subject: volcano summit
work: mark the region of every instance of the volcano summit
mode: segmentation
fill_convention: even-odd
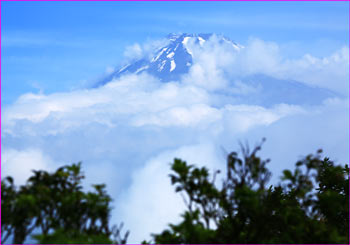
[[[150,55],[134,60],[123,66],[119,67],[96,83],[94,87],[100,87],[127,74],[140,74],[145,72],[157,78],[162,82],[179,81],[194,68],[195,63],[197,59],[198,51],[205,53],[209,46],[216,59],[220,61],[222,57],[214,52],[215,48],[224,47],[227,54],[233,56],[230,58],[235,59],[245,52],[245,47],[222,35],[210,34],[169,34],[166,39],[166,44],[156,48]],[[337,93],[330,90],[309,85],[303,81],[299,81],[277,78],[262,72],[240,74],[234,71],[250,66],[247,64],[240,64],[238,59],[235,64],[229,67],[220,68],[219,73],[224,75],[231,74],[224,79],[228,80],[230,90],[220,91],[226,96],[228,95],[235,99],[230,102],[239,103],[268,106],[281,103],[294,104],[319,104],[327,98],[337,96]],[[207,68],[199,67],[204,73],[201,79],[208,80],[205,71]],[[208,59],[210,63],[215,61]],[[197,63],[197,68],[201,65]]]
[[[204,43],[214,37],[214,34],[169,34],[167,37],[167,45],[158,48],[151,57],[142,58],[124,66],[119,68],[114,72],[110,74],[97,84],[98,87],[105,84],[113,79],[129,73],[135,74],[139,74],[142,72],[146,72],[160,79],[161,81],[166,82],[180,79],[181,75],[188,73],[189,70],[193,63],[193,54],[190,46],[197,45],[203,46]],[[218,39],[219,44],[225,43],[232,46],[232,50],[239,50],[243,47],[229,39],[230,38],[215,35]]]

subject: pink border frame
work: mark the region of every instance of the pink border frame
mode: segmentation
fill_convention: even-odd
[[[100,0],[103,1],[125,1],[144,2],[151,1],[158,2],[163,1],[161,2],[168,1],[176,1],[189,2],[210,1],[231,2],[238,1],[240,0],[185,0]],[[349,0],[307,0],[310,2],[349,2]],[[23,1],[86,1],[97,1],[95,0],[20,0]],[[1,3],[5,1],[19,1],[17,0],[0,0],[0,48],[1,46]],[[268,0],[263,2],[272,2],[297,1],[303,2],[306,0],[282,0],[284,1],[278,0]],[[1,47],[0,49],[0,105],[1,103]],[[262,2],[264,1],[262,0],[243,0],[239,2]],[[2,148],[1,139],[1,129],[0,132],[0,155],[1,153],[1,146]],[[0,108],[0,130],[1,128],[1,106]],[[349,24],[350,22],[350,3],[349,5]],[[1,206],[0,208],[0,225],[1,223]],[[0,169],[0,180],[1,178],[1,167]],[[349,121],[350,119],[350,110],[349,112]],[[350,153],[349,155],[349,164],[350,162]],[[350,31],[349,33],[349,41],[350,39]],[[1,157],[0,159],[0,167],[1,165]],[[349,86],[350,84],[350,77],[349,79]],[[349,108],[350,106],[350,99],[349,101]],[[349,65],[349,71],[350,69],[350,63]],[[350,137],[350,131],[349,133],[349,139]],[[349,207],[350,205],[350,199],[349,201]],[[0,188],[0,193],[1,191],[1,186]],[[349,234],[350,232],[350,227],[349,229]],[[350,146],[349,147],[349,152],[350,150]],[[0,200],[1,202],[1,198],[0,196]],[[350,188],[350,183],[349,186]],[[0,233],[1,235],[1,230]],[[309,244],[312,245],[314,244]],[[350,140],[349,143],[350,144]]]

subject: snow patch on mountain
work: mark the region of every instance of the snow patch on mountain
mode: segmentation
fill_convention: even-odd
[[[171,65],[170,72],[171,72],[176,68],[176,64],[175,64],[174,60],[171,60]]]
[[[137,74],[146,69],[150,66],[147,65],[145,66],[144,66],[138,69],[135,73]]]

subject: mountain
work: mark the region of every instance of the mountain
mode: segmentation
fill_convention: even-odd
[[[170,34],[166,37],[168,41],[166,45],[158,48],[151,57],[145,57],[134,61],[124,66],[117,69],[112,73],[102,78],[94,87],[99,87],[123,75],[130,74],[138,74],[142,72],[146,72],[158,78],[163,82],[176,81],[189,71],[193,63],[193,54],[191,50],[192,45],[202,45],[211,38],[213,34],[188,34]],[[268,106],[278,103],[299,104],[306,104],[310,105],[322,103],[326,98],[338,96],[336,93],[326,89],[309,86],[302,82],[296,81],[278,79],[262,74],[256,74],[238,78],[240,83],[238,90],[244,87],[256,92],[246,94],[242,93],[233,94],[232,102],[238,103],[253,104]],[[221,35],[215,35],[219,44],[225,43],[235,51],[240,52],[244,47]],[[229,96],[224,90],[224,96]],[[235,80],[231,83],[235,86]]]
[[[250,104],[254,105],[271,106],[281,103],[299,105],[320,105],[325,99],[335,97],[341,97],[339,94],[324,88],[309,86],[304,83],[292,80],[284,80],[261,74],[255,74],[253,75],[247,76],[241,79],[241,83],[249,88],[255,88],[255,91],[235,97],[236,99],[235,103]]]
[[[128,73],[133,73],[138,74],[142,72],[146,72],[159,78],[161,81],[166,82],[180,79],[181,75],[187,73],[192,65],[192,54],[189,43],[201,45],[208,40],[214,34],[169,34],[167,37],[168,43],[167,45],[158,49],[155,53],[153,57],[140,59],[133,62],[118,69],[114,72],[105,77],[100,81],[98,82],[97,87],[106,84],[114,78],[117,78]],[[242,47],[226,37],[220,36],[219,43],[225,42],[231,45],[234,49],[238,50]]]

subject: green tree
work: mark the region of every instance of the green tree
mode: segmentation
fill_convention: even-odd
[[[1,180],[1,236],[1,243],[2,243],[8,239],[14,232],[13,218],[15,214],[15,205],[17,193],[14,185],[12,177],[8,177]]]
[[[258,145],[251,152],[248,147],[242,147],[242,158],[235,151],[228,155],[226,173],[220,187],[215,181],[219,171],[211,175],[206,167],[198,168],[179,159],[175,159],[171,167],[172,171],[170,178],[176,192],[181,192],[187,207],[179,224],[172,224],[160,234],[153,234],[155,243],[279,243],[349,243],[349,166],[338,166],[327,158],[322,158],[320,150],[314,155],[309,155],[297,162],[294,171],[284,170],[279,185],[266,187],[272,173],[267,168],[268,161],[256,156],[262,145]],[[62,167],[52,173],[44,171],[35,171],[24,186],[16,187],[11,176],[1,180],[1,242],[3,243],[12,237],[14,243],[19,244],[24,242],[30,234],[39,243],[72,243],[91,244],[126,243],[129,232],[121,234],[122,226],[109,225],[111,197],[106,193],[105,185],[94,185],[94,190],[89,192],[83,190],[81,182],[84,177],[81,171],[81,165],[80,163]],[[38,231],[36,235],[31,234]]]
[[[184,193],[184,199],[187,209],[182,216],[182,221],[178,224],[170,224],[169,228],[158,234],[153,235],[155,243],[260,243],[349,243],[349,171],[348,166],[337,166],[327,158],[321,159],[321,150],[314,155],[308,155],[302,160],[297,162],[294,172],[287,170],[283,171],[282,181],[274,187],[267,184],[271,175],[266,166],[269,160],[263,160],[256,155],[262,145],[258,145],[250,152],[248,147],[242,147],[242,159],[235,151],[228,155],[227,162],[227,172],[220,189],[214,182],[218,172],[215,172],[212,179],[207,168],[198,168],[179,159],[175,159],[172,165],[171,183],[175,186],[175,191]]]
[[[4,179],[1,184],[2,192],[1,190],[2,200],[1,205],[2,211],[1,220],[2,238],[2,243],[7,240],[12,235],[14,244],[22,244],[35,228],[41,232],[33,236],[39,243],[126,243],[128,232],[123,236],[121,236],[121,227],[116,226],[110,227],[109,222],[111,207],[111,199],[105,190],[105,185],[94,185],[94,192],[84,192],[81,182],[84,177],[81,171],[81,163],[62,167],[53,173],[49,173],[45,171],[34,171],[33,175],[28,180],[26,185],[22,186],[17,190],[14,185],[12,178],[9,177]]]

